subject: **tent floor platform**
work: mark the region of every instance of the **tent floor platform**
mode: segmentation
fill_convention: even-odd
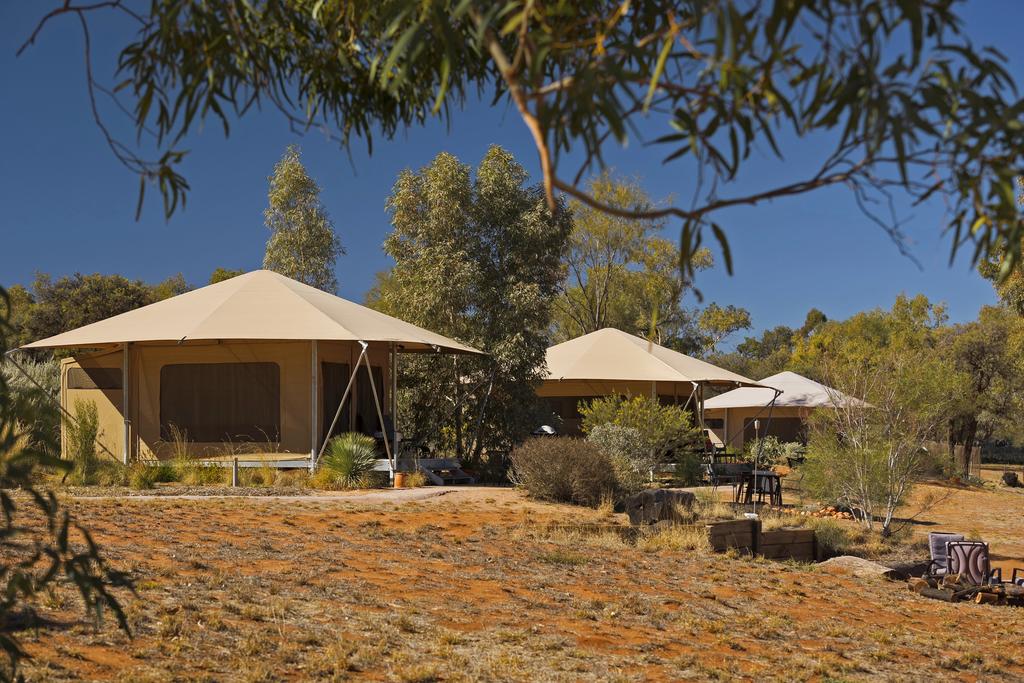
[[[245,453],[243,454],[208,456],[194,458],[195,461],[206,465],[230,467],[237,458],[239,467],[262,467],[269,466],[283,469],[294,468],[303,468],[308,469],[310,465],[310,456],[293,453]],[[168,461],[152,461],[153,464]]]

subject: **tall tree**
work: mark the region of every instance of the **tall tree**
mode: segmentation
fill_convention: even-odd
[[[536,412],[535,387],[542,377],[551,319],[551,304],[561,280],[560,261],[570,227],[569,213],[561,208],[551,215],[540,186],[526,186],[528,175],[507,151],[493,145],[474,171],[446,152],[418,171],[402,171],[387,202],[394,230],[385,241],[385,251],[396,260],[392,271],[379,276],[370,304],[385,312],[451,336],[487,352],[487,356],[431,356],[402,359],[403,419],[415,438],[428,439],[460,456],[478,460],[484,450],[506,449],[530,432]]]
[[[51,336],[138,308],[185,292],[191,289],[180,273],[154,285],[150,285],[140,280],[130,280],[121,275],[85,274],[77,273],[55,279],[44,273],[37,273],[30,291],[20,286],[12,287],[11,305],[13,338],[18,345]]]
[[[977,320],[954,326],[944,334],[942,346],[944,354],[958,374],[955,394],[956,400],[948,414],[948,438],[949,452],[962,476],[969,475],[969,454],[972,447],[998,434],[1006,435],[1019,433],[1019,417],[1024,406],[1024,364],[1020,360],[1024,351],[1024,322],[1018,314],[1004,306],[986,306],[981,309]]]
[[[730,353],[711,355],[711,361],[747,377],[761,379],[778,373],[788,368],[798,340],[806,340],[827,322],[827,317],[819,309],[813,308],[806,315],[804,324],[797,330],[787,326],[781,325],[765,330],[760,337],[747,337]]]
[[[265,223],[271,234],[266,246],[263,267],[304,283],[332,293],[338,288],[335,270],[337,258],[345,253],[331,221],[319,198],[320,188],[308,174],[301,161],[301,152],[298,146],[290,145],[274,169],[268,195],[269,205],[265,212]]]
[[[609,326],[635,334],[653,337],[656,342],[687,352],[701,354],[709,352],[728,335],[749,325],[749,313],[732,305],[724,307],[713,304],[703,312],[686,308],[683,300],[692,287],[679,267],[677,248],[661,235],[666,223],[663,219],[639,219],[610,215],[575,199],[568,204],[573,217],[573,227],[564,259],[565,277],[555,308],[553,340],[564,341]],[[651,200],[636,180],[616,178],[610,171],[589,180],[588,192],[602,201],[623,209],[654,206]],[[709,250],[701,249],[691,257],[693,269],[701,270],[711,267],[713,260]]]
[[[470,96],[512,104],[537,149],[549,211],[556,212],[559,191],[615,216],[677,219],[685,269],[706,236],[719,241],[727,268],[731,264],[721,216],[726,209],[810,193],[831,186],[847,189],[865,213],[902,245],[899,216],[874,213],[872,200],[900,194],[918,202],[939,192],[945,197],[954,250],[971,241],[975,261],[1004,246],[1011,267],[1019,261],[1024,224],[1014,205],[1013,176],[1024,164],[1023,104],[1005,57],[963,32],[963,5],[950,0],[657,1],[624,4],[619,0],[586,0],[572,4],[473,0],[313,2],[187,0],[134,7],[120,2],[68,3],[46,12],[21,49],[25,50],[47,24],[65,16],[78,22],[89,48],[90,27],[108,13],[119,12],[139,26],[119,55],[118,91],[127,98],[139,136],[154,132],[161,156],[146,160],[102,130],[119,160],[161,189],[167,214],[183,202],[188,185],[178,171],[186,135],[211,116],[226,130],[256,102],[277,108],[293,128],[332,131],[343,144],[377,134],[388,138],[434,117],[450,124]],[[624,210],[596,199],[578,181],[601,164],[609,141],[625,144],[641,116],[664,132],[646,141],[675,163],[685,205]],[[813,139],[816,158],[775,177],[759,176],[756,190],[739,183],[753,148],[765,149],[780,159],[801,139]],[[103,91],[88,68],[87,84],[94,101]]]
[[[209,284],[214,284],[236,277],[245,273],[245,270],[226,269],[228,268],[218,267],[211,274],[209,280]]]

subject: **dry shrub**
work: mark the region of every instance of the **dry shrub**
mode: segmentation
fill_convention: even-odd
[[[637,548],[645,552],[674,551],[688,551],[703,554],[709,554],[713,551],[708,530],[703,526],[674,525],[660,528],[652,532],[640,535],[636,543]]]
[[[287,469],[278,471],[274,483],[274,488],[289,489],[299,489],[308,487],[310,483],[310,475],[308,470],[304,469]]]
[[[694,511],[697,517],[703,520],[724,520],[735,519],[741,516],[729,503],[724,501],[718,496],[716,491],[708,489],[701,489],[695,493],[695,499]]]
[[[597,507],[605,497],[616,495],[618,487],[614,467],[609,457],[594,445],[581,439],[564,437],[541,437],[528,440],[511,453],[512,466],[510,476],[514,483],[526,489],[530,496],[537,499],[578,504]]]
[[[417,470],[417,471],[406,473],[405,480],[405,487],[412,488],[422,487],[427,485],[427,479],[425,474],[421,471]]]

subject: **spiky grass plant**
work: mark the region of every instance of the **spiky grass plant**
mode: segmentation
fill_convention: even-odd
[[[313,479],[313,484],[320,488],[338,489],[365,488],[369,486],[370,478],[377,456],[374,440],[370,437],[356,433],[345,433],[334,438],[329,442]]]

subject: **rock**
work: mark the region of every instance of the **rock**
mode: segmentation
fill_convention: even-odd
[[[886,566],[861,558],[853,556],[838,556],[819,564],[821,568],[832,572],[849,574],[859,578],[882,577],[891,580],[896,580],[900,579],[900,573]]]
[[[688,508],[692,507],[695,501],[694,493],[665,489],[649,489],[629,497],[624,502],[624,508],[632,525],[636,526],[652,524],[662,521],[679,521],[677,508],[681,507]]]
[[[1002,476],[1002,480],[1005,485],[1009,487],[1020,487],[1021,483],[1016,472],[1003,472]]]

